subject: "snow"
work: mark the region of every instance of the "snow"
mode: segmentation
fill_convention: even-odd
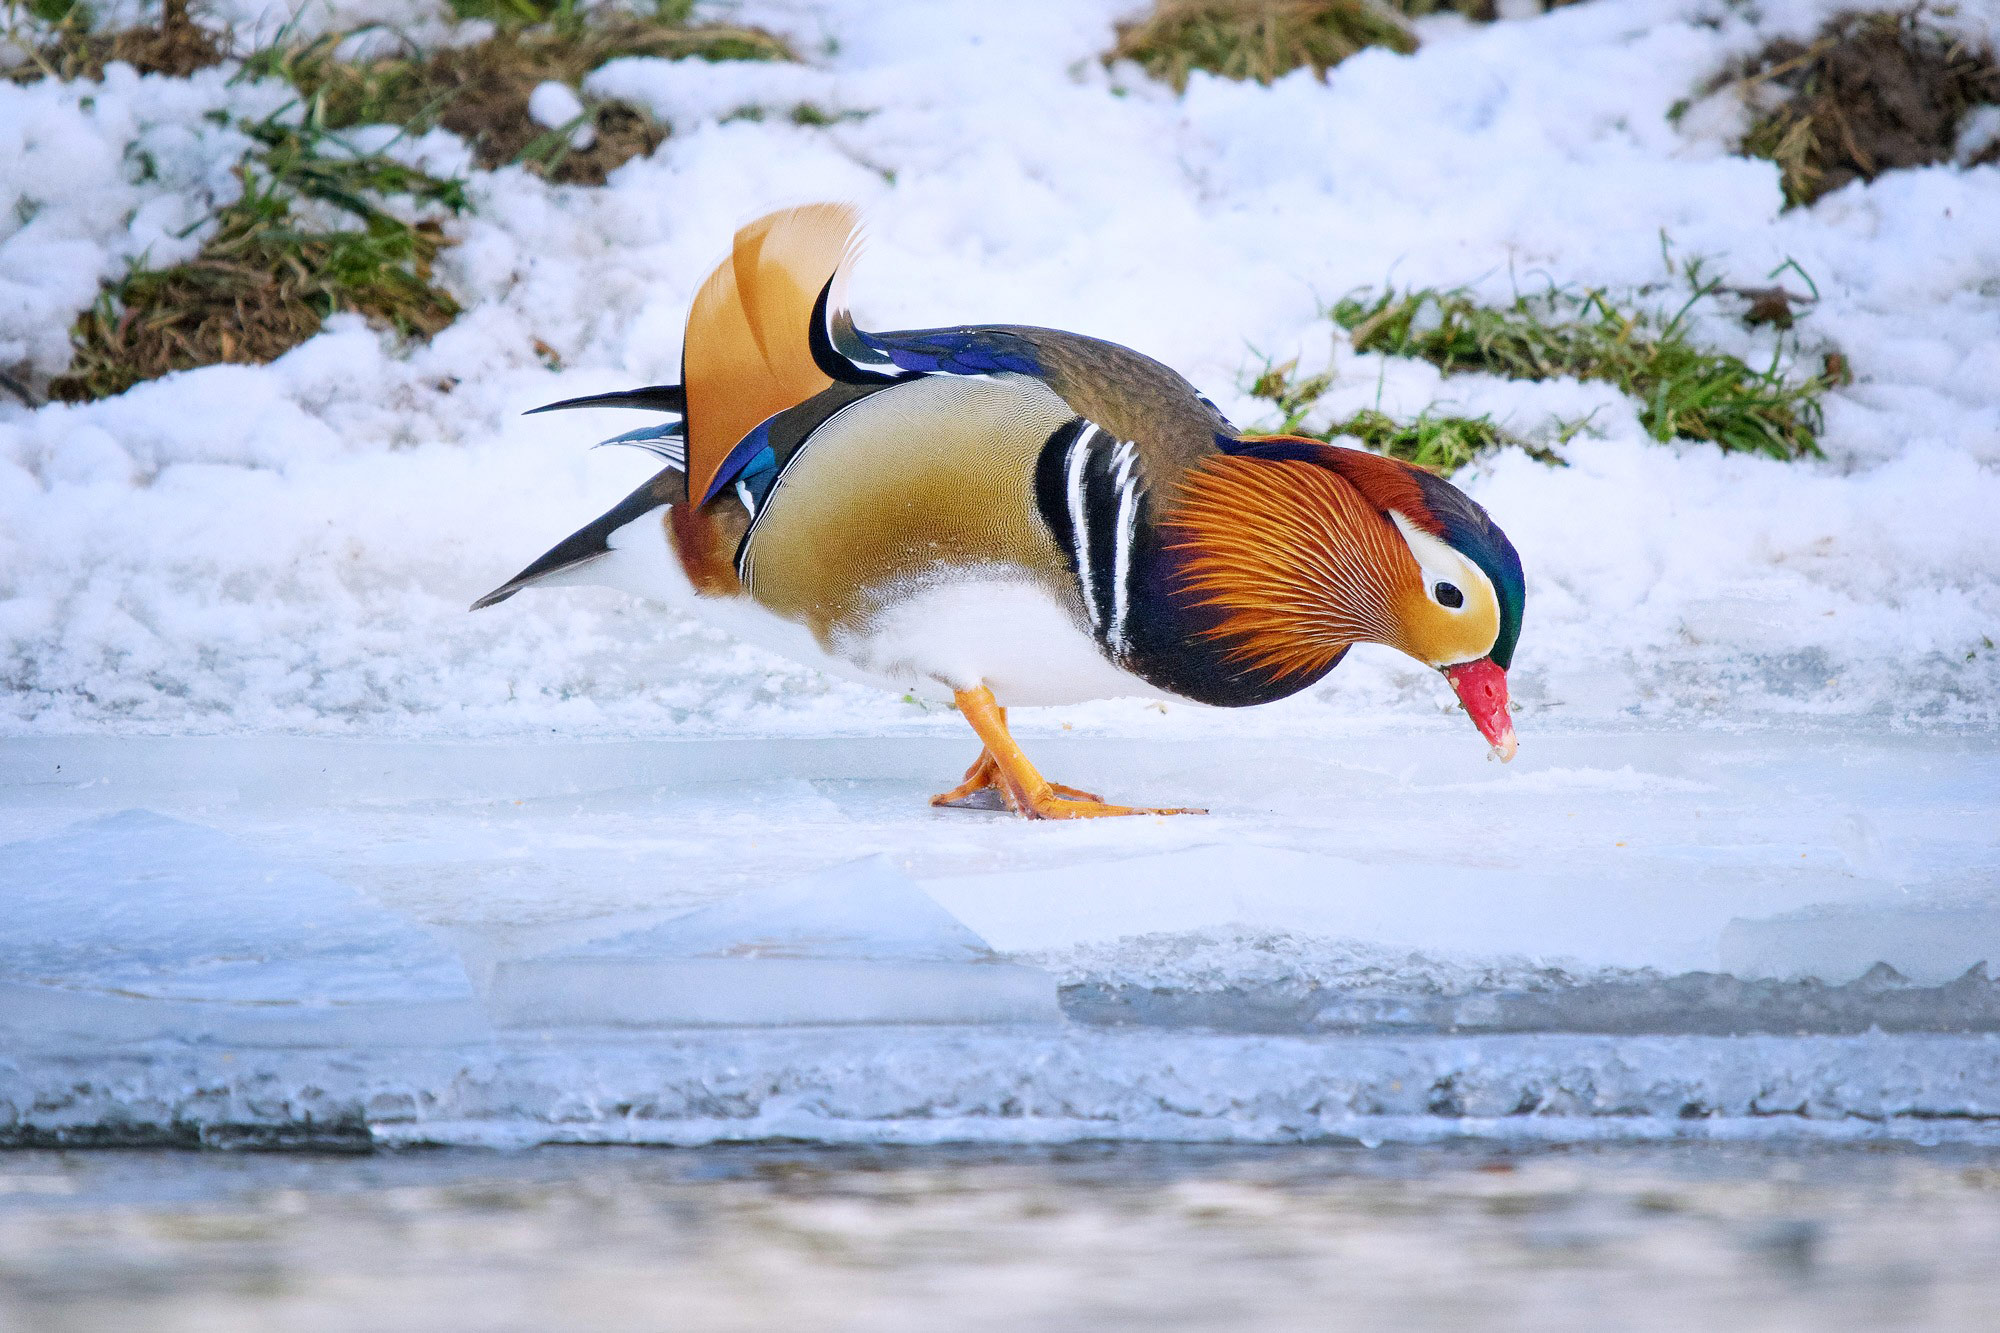
[[[575,92],[566,85],[557,81],[545,81],[537,86],[530,95],[528,108],[530,117],[538,124],[550,129],[562,128],[582,116],[585,109]]]
[[[100,282],[116,277],[140,257],[162,266],[192,258],[207,235],[198,225],[214,205],[236,199],[241,187],[228,170],[248,147],[248,139],[233,127],[213,123],[208,113],[227,107],[248,118],[270,113],[286,100],[270,87],[229,87],[227,70],[210,69],[185,80],[142,78],[123,65],[111,67],[102,86],[48,83],[0,85],[0,225],[0,367],[60,368],[68,358],[67,331],[76,314],[94,304]]]
[[[686,302],[736,225],[769,207],[825,196],[860,202],[874,237],[853,288],[863,321],[891,327],[987,318],[1057,324],[1120,339],[1173,363],[1243,420],[1260,415],[1239,387],[1266,356],[1337,374],[1324,410],[1455,408],[1532,433],[1556,416],[1596,414],[1562,470],[1506,453],[1465,477],[1524,553],[1531,605],[1515,680],[1523,736],[1635,717],[1662,724],[1864,718],[1877,725],[1993,727],[1999,689],[2000,559],[1985,520],[2000,500],[1999,168],[1898,171],[1781,214],[1775,168],[1727,154],[1725,116],[1669,122],[1668,109],[1772,34],[1806,32],[1836,6],[1801,2],[1750,13],[1691,0],[1578,5],[1523,22],[1428,24],[1416,57],[1364,52],[1319,81],[1300,72],[1267,89],[1198,75],[1180,98],[1127,66],[1100,66],[1122,3],[900,8],[844,2],[744,10],[793,36],[807,65],[618,60],[580,91],[641,101],[671,122],[673,137],[600,188],[550,187],[517,170],[478,174],[443,275],[468,313],[429,346],[401,354],[351,317],[268,368],[206,368],[85,407],[0,405],[0,639],[8,661],[2,723],[13,733],[271,731],[398,735],[696,735],[950,730],[953,721],[745,648],[719,632],[605,592],[550,590],[471,617],[463,606],[637,483],[646,459],[580,447],[610,432],[570,416],[519,420],[518,410],[574,393],[673,378]],[[1829,400],[1825,463],[1782,464],[1645,439],[1632,403],[1603,386],[1450,378],[1337,346],[1320,305],[1360,286],[1461,282],[1492,298],[1547,281],[1625,290],[1668,278],[1663,256],[1749,286],[1793,260],[1823,295],[1801,322],[1802,363],[1837,345],[1859,377]],[[17,201],[0,242],[0,359],[33,376],[61,368],[64,325],[133,254],[180,259],[201,240],[178,231],[228,190],[241,138],[207,113],[268,114],[281,92],[216,70],[174,81],[113,70],[102,85],[9,85],[0,124],[25,147],[0,156],[0,186]],[[1314,731],[1405,718],[1436,703],[1435,680],[1385,654],[1362,654],[1292,704],[1222,720],[1124,702],[1079,706],[1024,723],[1139,736]],[[1699,335],[1760,363],[1772,342],[1719,311]],[[465,161],[448,134],[397,149],[439,165]],[[801,127],[782,113],[801,103],[861,118]],[[1976,36],[1996,23],[1991,7],[1962,6],[1952,21]]]
[[[427,346],[401,349],[350,315],[268,367],[211,366],[87,405],[0,406],[0,1046],[0,1139],[201,1133],[215,1141],[698,1142],[777,1135],[844,1141],[1816,1135],[1989,1138],[2000,1117],[2000,946],[2000,544],[2000,167],[1898,171],[1782,213],[1775,168],[1728,154],[1742,109],[1714,97],[1667,115],[1732,60],[1834,14],[1832,1],[1597,0],[1518,22],[1425,21],[1414,58],[1377,51],[1264,88],[1196,75],[1183,96],[1100,60],[1125,0],[960,6],[794,0],[731,11],[788,33],[806,64],[614,61],[574,89],[538,89],[542,124],[569,124],[585,98],[643,103],[673,134],[600,188],[552,187],[517,169],[476,173],[440,272],[466,313]],[[1460,475],[1522,551],[1530,601],[1514,677],[1521,759],[1493,766],[1435,673],[1367,648],[1301,698],[1243,713],[1129,701],[1020,712],[1023,744],[1052,776],[1123,801],[1207,805],[1211,816],[1049,827],[925,806],[975,750],[957,715],[819,675],[675,613],[596,589],[541,590],[474,616],[464,606],[637,484],[649,460],[585,446],[630,422],[517,413],[557,398],[676,378],[685,305],[737,225],[770,208],[823,197],[860,203],[873,237],[852,289],[862,323],[883,328],[984,320],[1054,324],[1123,341],[1172,363],[1246,425],[1261,415],[1241,387],[1269,358],[1336,375],[1321,412],[1481,412],[1522,433],[1589,414],[1561,469],[1507,451]],[[1645,438],[1634,403],[1602,385],[1460,377],[1351,352],[1320,309],[1358,287],[1461,283],[1495,300],[1551,281],[1677,303],[1670,267],[1695,258],[1736,286],[1808,273],[1821,298],[1799,320],[1799,366],[1838,348],[1858,377],[1827,399],[1826,459],[1788,464]],[[217,114],[268,116],[287,94],[223,68],[172,81],[113,66],[101,84],[0,85],[0,369],[32,383],[63,368],[67,325],[128,262],[189,257],[245,143]],[[442,13],[346,2],[312,7],[301,32],[385,19],[441,41]],[[1774,338],[1717,310],[1698,336],[1762,365]],[[392,150],[435,171],[469,170],[465,145],[441,131]],[[1976,39],[2000,29],[2000,9],[1965,4],[1948,20]],[[230,0],[239,33],[276,28],[259,0]]]
[[[552,130],[575,124],[575,128],[570,137],[571,147],[580,151],[588,149],[595,140],[595,130],[591,125],[580,123],[585,113],[584,104],[567,84],[551,80],[539,84],[531,93],[528,105],[529,116],[536,123]]]

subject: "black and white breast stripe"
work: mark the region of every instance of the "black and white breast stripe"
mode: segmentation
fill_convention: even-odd
[[[1129,646],[1127,624],[1134,597],[1137,546],[1141,539],[1146,497],[1135,444],[1119,440],[1086,419],[1077,418],[1057,430],[1044,447],[1036,469],[1037,506],[1073,570],[1094,635],[1113,657],[1122,659]]]

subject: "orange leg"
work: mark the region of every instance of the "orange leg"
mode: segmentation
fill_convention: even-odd
[[[1030,819],[1070,819],[1128,815],[1206,813],[1198,809],[1129,807],[1107,804],[1095,795],[1047,781],[1040,775],[1008,732],[1005,713],[984,686],[954,694],[958,707],[985,744],[983,753],[967,772],[964,783],[932,799],[933,805],[954,805],[987,788],[997,788],[1012,810]]]
[[[966,804],[982,792],[996,790],[1004,791],[998,766],[990,752],[982,749],[981,755],[966,772],[964,781],[949,791],[933,797],[930,803],[936,806],[957,806]],[[1049,783],[1051,790],[1059,796],[1071,799],[1101,803],[1102,798],[1094,794],[1056,783]]]

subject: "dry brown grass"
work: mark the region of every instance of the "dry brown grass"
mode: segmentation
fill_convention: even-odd
[[[1191,71],[1198,69],[1233,79],[1253,79],[1266,84],[1296,69],[1310,66],[1318,75],[1369,46],[1381,46],[1407,55],[1417,49],[1418,39],[1404,20],[1453,11],[1476,21],[1492,21],[1497,15],[1495,0],[1159,0],[1148,14],[1120,25],[1117,43],[1106,60],[1133,59],[1158,78],[1183,90]],[[1582,0],[1541,0],[1544,9],[1562,7]]]
[[[530,94],[545,80],[575,86],[605,61],[626,56],[765,60],[797,58],[783,40],[755,28],[691,22],[688,4],[661,3],[651,15],[579,11],[572,0],[452,0],[456,12],[494,22],[493,35],[472,44],[346,61],[336,56],[348,33],[301,43],[285,39],[245,57],[243,77],[284,80],[297,90],[298,100],[268,121],[241,126],[258,144],[238,169],[244,194],[214,215],[214,233],[194,259],[165,268],[137,267],[107,288],[72,328],[73,363],[47,386],[52,397],[76,401],[104,397],[166,373],[220,362],[265,363],[312,337],[335,312],[357,312],[407,338],[429,338],[456,318],[459,306],[433,281],[435,259],[449,242],[436,216],[466,206],[462,183],[431,178],[379,153],[356,153],[338,132],[360,124],[390,124],[416,134],[440,125],[465,137],[483,168],[517,164],[559,183],[600,184],[620,163],[653,150],[667,133],[644,109],[616,102],[589,103],[575,124],[547,128],[529,117]],[[127,60],[145,72],[183,75],[224,58],[228,43],[189,19],[187,0],[166,0],[157,27],[94,34],[84,7],[50,0],[20,29],[44,34],[32,64],[11,74],[15,79],[96,77],[110,60]],[[436,205],[414,225],[382,205],[393,195]],[[331,207],[339,222],[307,226],[300,200]],[[0,387],[34,402],[33,388],[8,378]]]
[[[347,33],[302,43],[282,40],[245,58],[243,77],[282,79],[298,90],[298,101],[267,121],[241,126],[258,144],[238,169],[244,195],[215,214],[215,232],[193,260],[162,269],[139,266],[108,288],[72,328],[73,363],[49,384],[50,396],[74,401],[103,397],[173,371],[222,362],[267,362],[316,334],[330,315],[351,310],[408,338],[429,338],[456,318],[458,306],[433,280],[433,265],[448,240],[435,217],[466,206],[461,182],[433,179],[380,154],[355,153],[338,132],[359,124],[391,124],[416,134],[438,125],[464,136],[484,168],[517,164],[560,183],[600,184],[617,165],[654,149],[667,132],[642,109],[619,103],[588,103],[577,123],[551,129],[528,116],[530,94],[545,80],[578,86],[586,74],[618,56],[793,59],[784,41],[754,28],[690,22],[687,5],[662,4],[652,16],[581,14],[569,0],[454,0],[455,10],[497,23],[492,36],[468,45],[349,61],[335,57]],[[159,28],[93,35],[80,8],[36,16],[52,37],[28,77],[84,77],[112,59],[128,59],[147,71],[182,74],[221,58],[223,43],[189,21],[185,0],[168,0]],[[392,195],[431,203],[430,220],[412,224],[382,205]],[[340,222],[308,227],[298,201],[332,207]],[[32,402],[29,385],[0,384]],[[589,144],[576,149],[577,131],[588,128]]]
[[[353,310],[406,337],[427,338],[448,325],[460,311],[453,298],[432,283],[432,264],[447,241],[437,222],[405,223],[377,205],[387,195],[413,196],[454,212],[465,204],[459,183],[437,180],[386,159],[324,152],[324,133],[265,122],[248,128],[260,139],[261,150],[238,173],[245,185],[241,199],[219,212],[217,231],[192,261],[161,269],[136,267],[72,327],[73,363],[49,385],[50,396],[75,402],[104,397],[169,372],[224,362],[266,363],[315,335],[330,314]],[[351,221],[344,229],[307,231],[300,226],[293,207],[301,197],[333,206]]]
[[[1394,12],[1372,0],[1162,0],[1147,15],[1120,26],[1111,59],[1133,59],[1151,74],[1181,90],[1196,68],[1230,78],[1270,82],[1299,67],[1310,67],[1319,75],[1364,48],[1379,45],[1406,54],[1416,50],[1416,38]]]
[[[545,80],[575,85],[604,62],[627,55],[681,58],[785,60],[797,58],[783,40],[757,29],[727,25],[694,25],[626,16],[587,24],[565,22],[502,27],[489,39],[464,46],[356,61],[334,59],[341,38],[328,37],[299,48],[278,48],[251,58],[252,72],[292,82],[324,125],[336,129],[362,123],[391,123],[421,131],[437,124],[467,139],[480,166],[490,169],[517,163],[558,183],[601,184],[607,173],[630,158],[652,152],[666,133],[644,109],[624,103],[588,104],[585,112],[596,138],[588,149],[570,149],[571,127],[551,131],[528,116],[529,96]]]

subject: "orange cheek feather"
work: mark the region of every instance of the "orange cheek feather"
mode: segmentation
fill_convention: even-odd
[[[1226,615],[1207,633],[1232,643],[1232,659],[1277,676],[1323,669],[1353,642],[1374,641],[1405,649],[1402,606],[1422,594],[1418,568],[1391,524],[1336,473],[1308,462],[1210,459],[1191,475],[1166,525],[1169,547],[1187,553],[1183,586]]]

